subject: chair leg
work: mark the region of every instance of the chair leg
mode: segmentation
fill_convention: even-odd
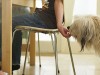
[[[55,55],[55,59],[56,69],[56,75],[58,75],[58,73],[60,73],[58,66],[58,59],[57,46],[57,39],[55,33],[54,34],[54,44],[53,42],[53,38],[51,34],[51,36],[52,44]]]
[[[30,35],[30,31],[29,31],[27,43],[27,46],[25,55],[25,59],[24,64],[23,71],[22,75],[24,75],[25,71],[26,64],[27,54],[29,49],[29,45]]]
[[[41,63],[40,52],[40,44],[39,35],[39,31],[38,33],[38,47],[39,59],[39,67],[41,67]]]
[[[70,43],[68,38],[67,40],[69,49],[71,61],[72,62],[72,66],[74,75],[76,75],[76,71],[75,70],[73,58],[71,48]]]
[[[13,71],[12,70],[12,75],[13,75]]]
[[[16,29],[13,33],[12,42],[13,43],[15,33],[20,30]]]

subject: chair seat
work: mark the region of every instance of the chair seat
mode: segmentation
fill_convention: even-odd
[[[51,29],[41,28],[28,26],[16,26],[15,30],[16,29],[21,30],[27,30],[36,32],[49,33],[59,32],[58,29]]]

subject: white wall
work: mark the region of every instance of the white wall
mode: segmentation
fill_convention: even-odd
[[[97,0],[97,15],[100,15],[100,0]]]

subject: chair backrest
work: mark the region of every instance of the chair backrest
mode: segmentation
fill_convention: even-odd
[[[45,4],[45,0],[42,0],[42,5],[44,5]]]
[[[73,15],[74,2],[74,0],[63,0],[64,6],[64,20],[65,24],[64,22],[65,26],[68,26],[72,23]]]
[[[34,1],[37,1],[35,0],[12,0],[12,4],[20,5],[23,6],[34,7],[35,5]]]

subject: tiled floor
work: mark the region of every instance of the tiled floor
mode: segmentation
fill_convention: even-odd
[[[80,54],[82,55],[77,54],[73,54],[74,62],[75,63],[76,75],[100,75],[100,58],[98,56],[94,55],[88,55]],[[42,56],[41,58],[42,62],[42,66],[43,67],[39,68],[38,55],[36,58],[36,64],[35,66],[31,66],[31,68],[28,63],[27,61],[27,63],[25,73],[25,75],[56,75],[55,70],[55,61],[53,56]],[[59,54],[59,64],[60,74],[58,75],[74,75],[73,72],[72,66],[71,63],[69,54]],[[21,69],[17,71],[16,72],[15,70],[13,75],[22,75],[23,62],[24,58],[23,60],[24,57],[22,57],[22,63],[21,61],[22,66],[21,64]],[[2,75],[7,75],[8,74],[4,74]],[[1,75],[3,74],[0,74]]]

